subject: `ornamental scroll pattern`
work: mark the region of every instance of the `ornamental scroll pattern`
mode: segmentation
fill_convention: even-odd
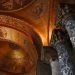
[[[4,38],[8,35],[7,34],[6,30],[2,30],[0,26],[0,39],[3,38]]]
[[[16,11],[28,6],[29,5],[36,0],[0,0],[0,8],[1,6],[0,11],[3,12],[9,12]]]
[[[31,26],[29,26],[29,24],[26,21],[22,21],[22,20],[15,18],[14,17],[6,16],[5,15],[0,15],[0,26],[10,27],[10,28],[13,28],[16,29],[24,33],[27,34],[28,36],[31,36],[30,32],[31,33],[31,30],[33,33],[34,31]],[[28,34],[26,32],[28,32]],[[30,35],[28,35],[29,33]]]
[[[36,4],[33,9],[32,14],[32,15],[36,20],[39,19],[44,16],[47,11],[48,13],[48,2],[50,1],[42,0],[37,0],[36,3]]]

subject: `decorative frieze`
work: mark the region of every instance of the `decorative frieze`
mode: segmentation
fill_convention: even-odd
[[[0,12],[12,12],[20,10],[28,6],[36,0],[0,0]]]

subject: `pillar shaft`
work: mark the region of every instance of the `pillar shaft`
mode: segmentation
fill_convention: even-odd
[[[50,65],[52,69],[52,75],[60,75],[59,62],[58,60],[52,61],[50,58]]]
[[[64,44],[63,42],[59,42],[59,44],[58,42],[56,46],[55,46],[58,53],[58,57],[60,66],[61,71],[60,69],[61,72],[61,75],[75,75],[73,73],[73,69],[71,60],[69,55],[67,51],[68,50]]]
[[[52,39],[54,43],[53,42],[53,47],[55,47],[56,51],[57,49],[59,63],[60,69],[60,75],[74,75],[73,66],[71,58],[71,48],[68,41],[66,41],[65,37],[66,37],[62,30],[57,29],[59,30],[54,30],[53,34]],[[63,38],[63,36],[64,36],[64,37]],[[68,43],[67,44],[67,42],[68,42]]]
[[[64,19],[62,23],[64,23],[62,24],[66,26],[65,27],[69,35],[71,41],[74,49],[75,49],[75,15],[70,15],[72,16],[67,16],[66,19]]]

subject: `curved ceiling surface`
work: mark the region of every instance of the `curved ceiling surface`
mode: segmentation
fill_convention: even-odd
[[[36,0],[0,0],[0,12],[11,12],[15,11],[20,10],[28,6]]]

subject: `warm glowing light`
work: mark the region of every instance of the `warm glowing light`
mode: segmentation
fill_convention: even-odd
[[[41,39],[44,46],[47,46],[48,44],[47,38],[47,34],[45,33],[39,32],[41,31],[36,30],[36,31],[39,35]]]
[[[22,52],[17,50],[14,50],[13,53],[14,58],[23,58],[24,56]]]
[[[50,0],[50,21],[49,34],[49,42],[51,40],[52,32],[55,28],[56,18],[57,14],[57,10],[60,3],[60,0]]]
[[[47,37],[41,34],[40,33],[40,37],[42,38],[43,45],[48,45],[47,38]]]
[[[49,41],[51,41],[51,39],[52,33],[55,28],[55,25],[51,25],[49,29]]]
[[[14,50],[13,52],[12,50],[11,58],[15,59],[13,60],[20,64],[24,62],[24,53],[22,51],[18,50]]]

